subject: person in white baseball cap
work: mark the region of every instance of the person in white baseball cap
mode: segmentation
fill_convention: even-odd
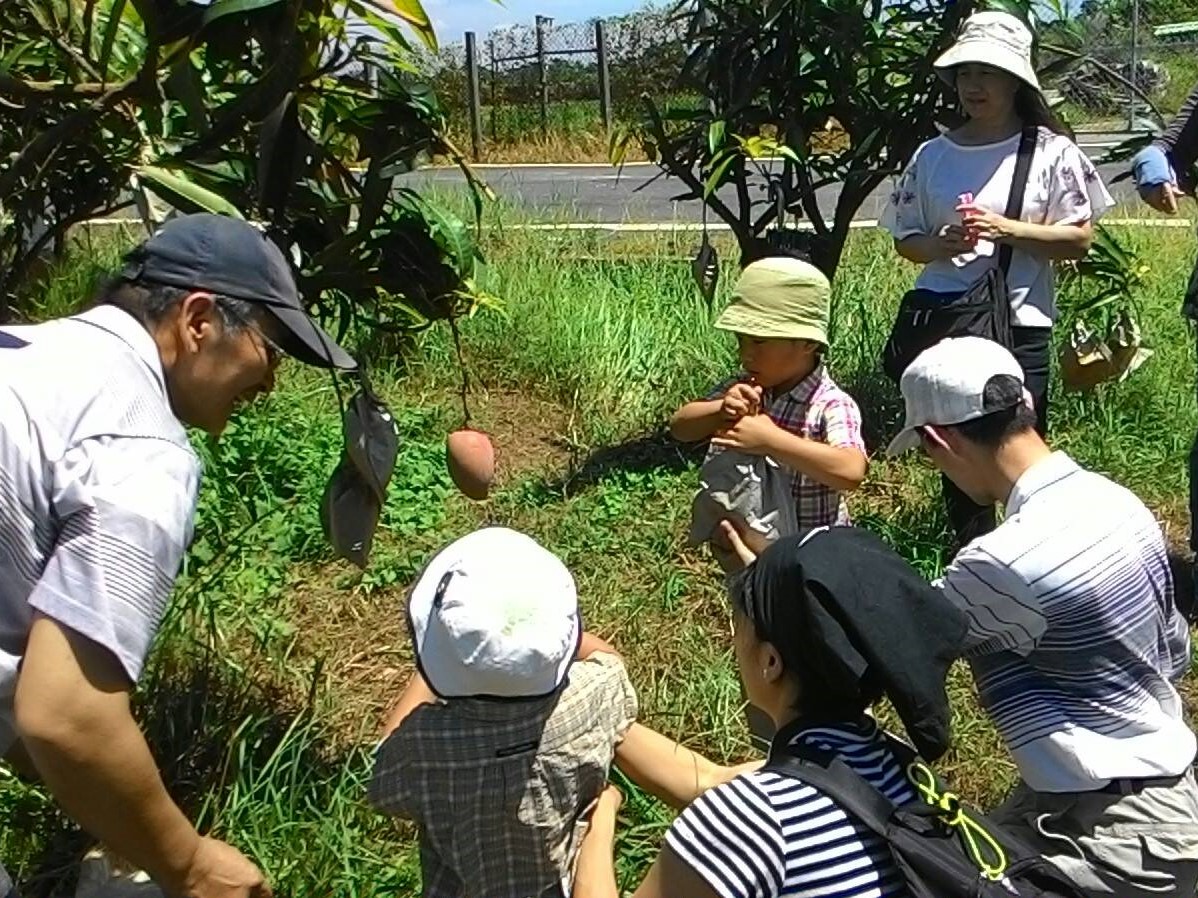
[[[1017,764],[1022,782],[992,817],[1019,832],[1089,894],[1105,896],[1193,895],[1198,881],[1198,790],[1191,767],[1198,743],[1185,721],[1175,683],[1189,670],[1191,637],[1177,603],[1170,561],[1159,522],[1134,494],[1049,447],[1038,433],[1018,362],[1007,349],[979,337],[945,339],[917,356],[900,378],[907,414],[904,428],[888,449],[891,456],[920,446],[933,463],[976,503],[1004,503],[1005,517],[995,530],[979,536],[959,551],[937,584],[970,620],[966,651],[982,702]]]
[[[615,748],[637,716],[637,699],[621,660],[610,645],[583,630],[574,579],[562,561],[526,534],[502,527],[486,527],[449,544],[430,561],[409,593],[407,612],[418,668],[387,722],[369,790],[370,802],[385,812],[419,824],[424,895],[499,898],[562,898],[570,893],[573,866],[591,807],[605,786]]]

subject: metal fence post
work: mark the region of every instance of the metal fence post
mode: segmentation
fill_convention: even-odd
[[[605,24],[603,19],[595,19],[595,42],[597,61],[600,115],[605,131],[610,132],[612,127],[611,82],[607,51],[607,45]]]
[[[472,31],[466,31],[465,37],[466,72],[467,80],[466,87],[473,158],[477,161],[481,155],[482,132],[481,127],[481,101],[476,40],[476,34]]]
[[[1128,130],[1133,132],[1136,127],[1137,112],[1138,102],[1135,89],[1138,85],[1139,30],[1139,19],[1140,7],[1139,0],[1133,0],[1132,9],[1131,36],[1130,69],[1129,82],[1132,86],[1129,91]]]
[[[490,127],[492,140],[498,140],[497,125],[497,89],[498,74],[495,50],[495,42],[493,37],[489,37],[488,42],[490,61]]]
[[[540,101],[541,131],[543,140],[548,138],[548,113],[549,97],[547,63],[545,41],[545,26],[553,21],[552,18],[536,15],[536,42],[540,89]]]

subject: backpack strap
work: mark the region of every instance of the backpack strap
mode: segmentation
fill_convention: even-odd
[[[1038,133],[1038,126],[1032,125],[1024,128],[1021,134],[1014,173],[1005,214],[1006,218],[1016,220],[1021,218],[1026,190],[1032,159],[1034,155]],[[1013,247],[1007,242],[999,247],[998,266],[1005,277],[1008,273],[1013,253]]]
[[[765,769],[793,778],[816,788],[838,802],[858,820],[879,836],[886,838],[889,820],[896,807],[885,795],[857,773],[842,760],[827,752],[800,744],[771,755]]]
[[[914,802],[904,807],[919,807],[920,813],[938,818],[956,834],[963,849],[985,879],[1000,881],[1009,865],[1006,851],[984,824],[975,819],[961,804],[959,797],[948,789],[936,774],[911,747],[889,735],[883,734],[888,747],[917,796]],[[772,755],[764,768],[811,785],[836,801],[855,818],[883,839],[887,839],[890,819],[898,806],[834,754],[800,742]]]

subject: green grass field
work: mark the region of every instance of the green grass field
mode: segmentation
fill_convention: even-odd
[[[418,338],[401,363],[368,344],[360,348],[375,361],[374,379],[397,416],[404,439],[372,565],[365,574],[328,557],[316,515],[320,491],[340,452],[337,400],[326,376],[288,364],[276,393],[245,412],[216,446],[196,440],[207,466],[195,542],[140,696],[142,719],[172,790],[200,823],[259,859],[281,896],[374,896],[415,894],[419,880],[412,830],[374,814],[363,800],[378,725],[412,668],[402,617],[402,590],[431,551],[483,523],[501,523],[527,531],[562,556],[577,577],[587,625],[624,651],[646,721],[720,759],[743,759],[749,750],[727,630],[726,606],[714,562],[682,545],[699,457],[662,436],[662,421],[679,403],[700,393],[734,366],[733,342],[710,327],[712,317],[688,279],[693,235],[615,241],[595,235],[534,233],[496,228],[487,235],[487,286],[505,300],[504,311],[481,313],[462,325],[476,424],[492,432],[499,453],[500,483],[489,503],[471,503],[454,492],[444,467],[444,435],[461,422],[455,391],[459,376],[448,331],[440,326]],[[1171,538],[1180,541],[1186,523],[1184,458],[1196,426],[1193,341],[1177,311],[1195,248],[1190,230],[1142,230],[1117,232],[1151,267],[1141,296],[1147,343],[1156,353],[1130,380],[1086,396],[1055,396],[1051,424],[1056,444],[1136,490],[1160,515]],[[831,371],[862,404],[875,457],[866,486],[849,500],[856,522],[878,530],[929,576],[939,569],[945,534],[933,473],[918,458],[888,463],[879,448],[896,427],[898,400],[873,363],[898,297],[915,277],[878,232],[855,233],[835,286]],[[40,896],[84,845],[40,790],[0,772],[0,858]],[[966,796],[987,806],[1013,782],[1013,766],[978,710],[967,674],[958,668],[953,677],[956,748],[939,766]],[[653,801],[632,792],[624,812],[620,871],[630,884],[653,855],[669,815]],[[81,243],[40,294],[39,315],[70,309],[98,271],[115,260],[115,245]],[[724,269],[719,296],[724,297],[735,272]]]

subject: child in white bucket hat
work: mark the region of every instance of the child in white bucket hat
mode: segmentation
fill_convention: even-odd
[[[1052,328],[1057,318],[1054,261],[1084,258],[1093,240],[1093,223],[1114,204],[1096,169],[1047,105],[1033,63],[1034,35],[1026,23],[1014,14],[992,10],[975,13],[964,22],[953,44],[933,63],[940,79],[954,88],[964,118],[960,126],[920,145],[893,191],[878,223],[891,233],[898,255],[921,266],[914,288],[904,299],[904,308],[928,307],[959,297],[996,267],[1005,266],[1006,297],[1010,305],[1014,356],[1019,363],[1037,415],[1037,431],[1047,434],[1049,402],[1048,392]],[[994,506],[978,506],[946,479],[944,492],[949,518],[960,546],[995,527]],[[1015,183],[1021,147],[1025,148],[1028,177]],[[918,333],[904,335],[917,343]]]
[[[560,560],[527,535],[500,526],[477,530],[447,546],[430,561],[409,594],[408,611],[418,669],[387,723],[369,790],[370,801],[384,812],[414,821],[419,826],[423,894],[467,898],[560,898],[570,894],[574,862],[593,802],[605,786],[615,747],[635,720],[638,702],[620,658],[605,642],[583,631],[573,577]]]

